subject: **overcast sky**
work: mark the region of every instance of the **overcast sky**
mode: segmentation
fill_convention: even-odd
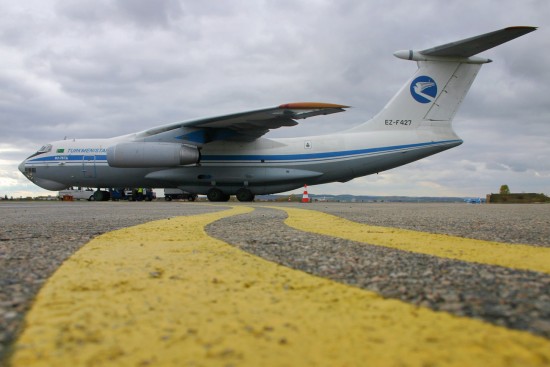
[[[120,135],[171,122],[301,101],[323,101],[354,106],[344,113],[301,120],[299,126],[275,130],[266,137],[286,137],[336,133],[371,118],[416,70],[416,63],[393,58],[392,52],[402,49],[422,49],[514,25],[540,26],[537,31],[481,54],[495,61],[483,66],[452,125],[465,144],[450,150],[400,168],[346,182],[309,187],[310,194],[338,194],[430,196],[484,196],[507,183],[512,192],[550,193],[550,2],[546,0],[444,1],[367,1],[363,0],[203,1],[141,0],[18,1],[0,0],[0,195],[19,197],[49,193],[32,184],[17,169],[18,164],[45,143],[65,138],[100,138]]]

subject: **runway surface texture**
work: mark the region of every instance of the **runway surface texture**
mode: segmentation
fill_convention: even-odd
[[[127,203],[10,203],[0,203],[3,222],[0,232],[0,361],[15,366],[48,365],[212,365],[229,366],[252,365],[440,365],[550,365],[550,205],[391,204],[387,203],[316,203],[312,204],[230,203],[217,205],[181,202]]]

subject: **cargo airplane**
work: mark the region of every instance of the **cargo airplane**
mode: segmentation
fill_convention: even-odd
[[[394,52],[396,57],[417,62],[418,69],[381,111],[370,120],[350,129],[327,135],[293,138],[262,138],[271,129],[297,125],[296,120],[345,111],[348,106],[338,104],[310,102],[287,103],[272,107],[169,124],[122,136],[105,139],[74,139],[57,141],[45,145],[21,163],[18,168],[32,182],[46,190],[59,190],[74,186],[102,188],[131,187],[179,188],[193,194],[206,194],[209,201],[226,201],[234,194],[239,201],[252,201],[256,195],[278,193],[309,185],[348,181],[358,177],[376,173],[406,164],[460,145],[462,141],[453,131],[451,122],[481,66],[492,61],[476,54],[533,31],[535,27],[520,26],[507,28],[420,51],[406,50]]]

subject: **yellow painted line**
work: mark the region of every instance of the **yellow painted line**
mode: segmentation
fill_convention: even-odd
[[[355,222],[336,216],[312,210],[291,208],[274,207],[272,208],[287,211],[288,217],[285,223],[294,228],[304,231],[315,233],[381,246],[439,257],[478,263],[546,273],[550,273],[550,248],[539,247],[522,244],[508,244],[437,234],[394,228],[368,225]]]
[[[17,343],[11,360],[12,366],[277,366],[542,366],[550,364],[550,341],[527,333],[410,305],[401,301],[384,299],[377,294],[287,268],[246,253],[207,235],[203,229],[207,224],[224,217],[249,212],[250,208],[236,207],[228,211],[157,221],[105,234],[91,241],[65,262],[43,287],[26,319],[26,327]]]

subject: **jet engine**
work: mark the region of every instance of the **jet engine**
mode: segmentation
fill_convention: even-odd
[[[114,145],[107,149],[107,161],[110,167],[125,168],[171,167],[198,163],[200,159],[200,155],[198,147],[172,143],[152,142],[127,142]]]

